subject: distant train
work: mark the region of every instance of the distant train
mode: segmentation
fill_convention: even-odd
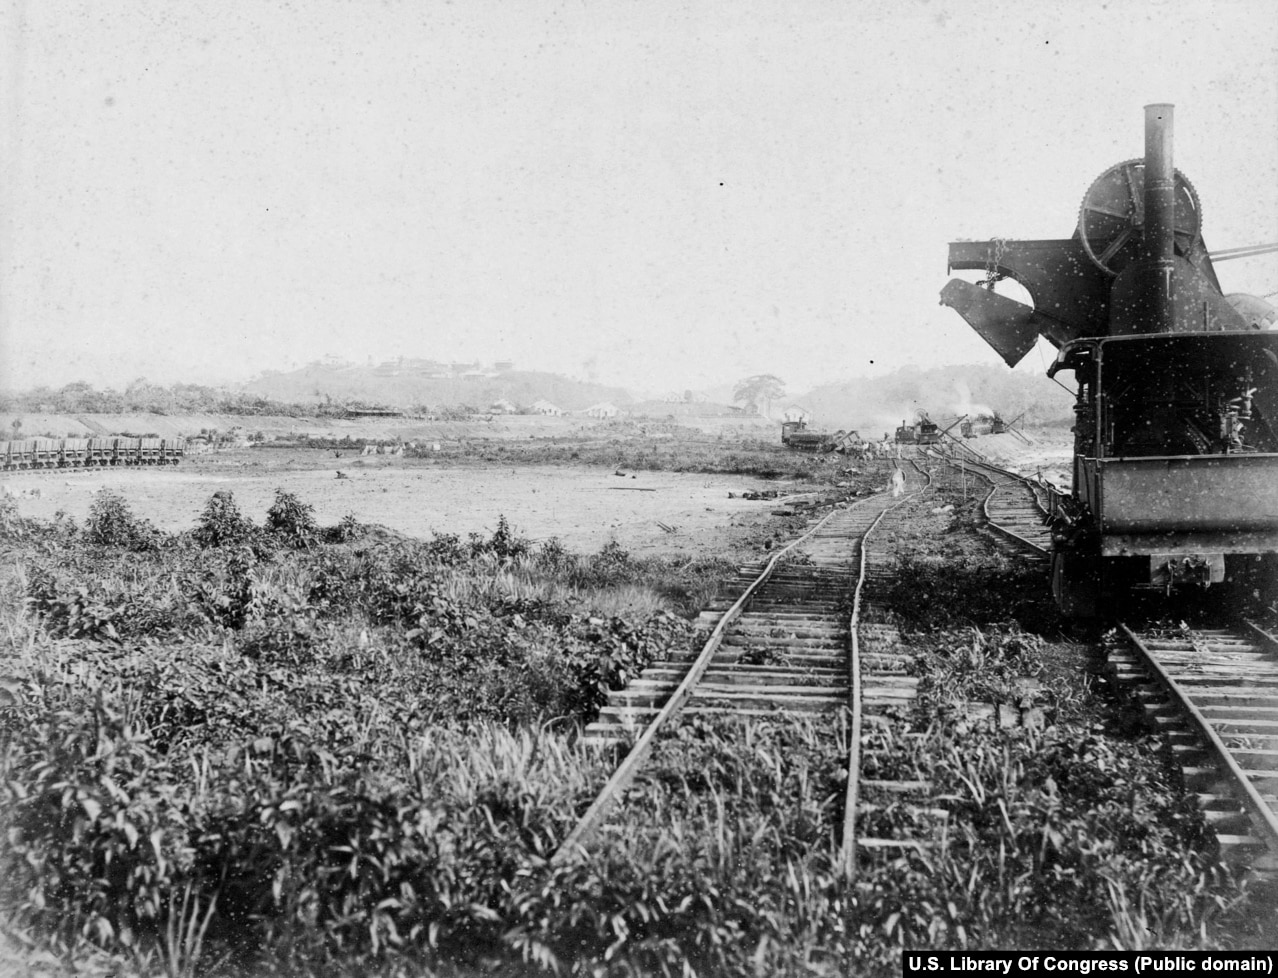
[[[781,443],[792,450],[820,453],[840,452],[844,454],[861,453],[868,444],[855,430],[847,431],[841,429],[831,432],[806,430],[806,421],[788,421],[781,424]]]
[[[186,452],[185,440],[181,438],[131,437],[110,436],[93,438],[59,438],[40,437],[0,442],[0,469],[11,470],[178,464]]]
[[[925,413],[920,412],[918,421],[912,425],[908,425],[903,421],[901,426],[896,429],[895,436],[895,443],[902,444],[934,445],[940,442],[942,434],[937,424],[931,421]]]

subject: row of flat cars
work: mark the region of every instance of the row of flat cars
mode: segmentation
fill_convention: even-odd
[[[178,464],[186,452],[185,439],[179,438],[109,436],[92,438],[60,438],[40,437],[0,442],[0,469],[10,470]]]

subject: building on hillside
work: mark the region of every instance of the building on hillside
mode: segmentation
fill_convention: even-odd
[[[588,408],[583,412],[590,417],[604,419],[617,417],[618,413],[618,408],[613,404],[609,402],[601,402]]]
[[[450,369],[448,365],[428,358],[399,358],[398,365],[401,372],[414,375],[435,378],[442,378],[450,375]]]
[[[516,406],[510,401],[504,398],[493,401],[489,408],[489,413],[496,414],[514,414],[517,410]]]
[[[786,408],[783,412],[782,417],[782,421],[787,422],[802,422],[806,424],[811,421],[812,413],[800,405],[793,405]]]
[[[514,361],[504,360],[500,360],[493,363],[493,370],[498,373],[504,373],[514,370],[515,365]]]
[[[551,416],[561,416],[563,413],[562,409],[543,399],[539,399],[531,405],[531,412],[537,414]]]

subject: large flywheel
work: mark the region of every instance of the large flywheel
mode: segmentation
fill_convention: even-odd
[[[1093,262],[1107,274],[1116,275],[1141,254],[1144,218],[1144,159],[1133,159],[1110,167],[1095,180],[1086,193],[1079,215],[1078,234],[1084,249]],[[1199,199],[1193,187],[1180,171],[1176,169],[1174,234],[1176,253],[1186,254],[1201,232],[1201,211]]]

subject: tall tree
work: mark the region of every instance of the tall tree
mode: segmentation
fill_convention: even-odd
[[[760,401],[764,404],[764,415],[770,414],[771,401],[785,396],[785,383],[774,375],[769,374],[753,375],[740,381],[734,387],[733,400],[744,404],[758,414]]]

